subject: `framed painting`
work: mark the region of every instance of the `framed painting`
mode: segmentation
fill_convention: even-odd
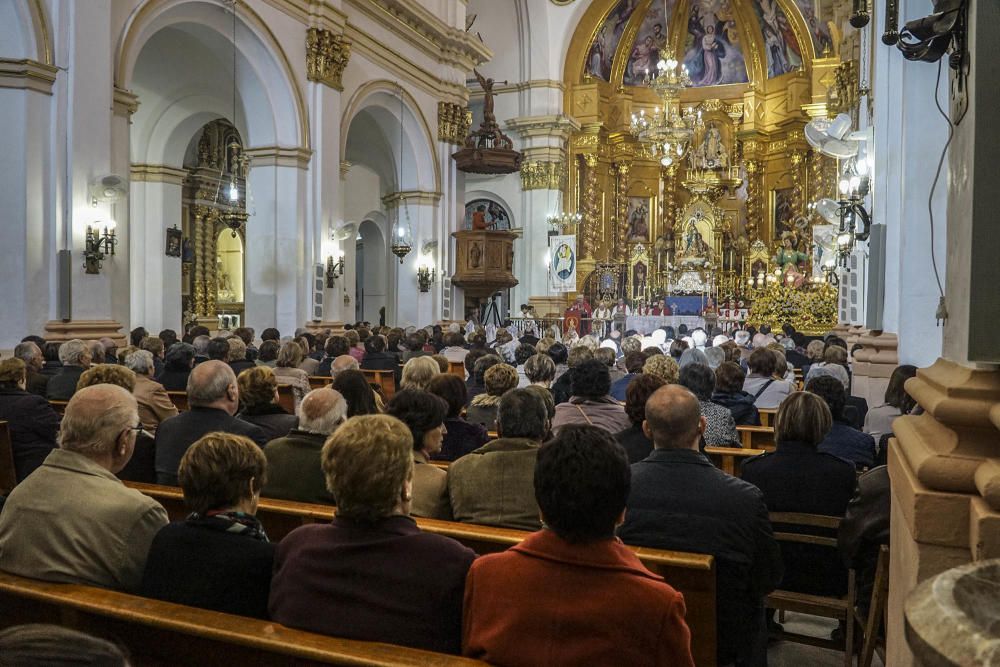
[[[166,229],[165,251],[165,255],[171,257],[182,257],[182,230],[176,227]]]
[[[653,201],[651,197],[639,196],[629,196],[626,214],[626,242],[631,243],[649,243],[653,206]]]

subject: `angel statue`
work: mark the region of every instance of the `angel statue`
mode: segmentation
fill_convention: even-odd
[[[804,270],[809,256],[798,249],[796,234],[789,232],[784,232],[781,237],[781,245],[773,259],[782,270],[782,278],[785,283],[798,287],[804,282],[805,278]]]

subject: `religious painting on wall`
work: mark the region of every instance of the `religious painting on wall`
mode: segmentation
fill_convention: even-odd
[[[640,85],[647,73],[655,73],[657,62],[661,59],[668,59],[671,54],[667,51],[668,27],[676,0],[667,0],[663,2],[657,0],[651,3],[635,38],[623,76],[623,85]],[[663,9],[666,4],[666,13]]]
[[[800,69],[802,65],[801,49],[795,35],[788,17],[778,5],[776,0],[753,0],[752,5],[757,15],[764,39],[768,70],[768,77],[773,78]]]
[[[825,52],[832,51],[833,42],[829,27],[823,16],[821,0],[794,0],[806,21],[817,57],[821,57]]]
[[[628,21],[640,0],[620,0],[611,11],[599,29],[589,49],[586,67],[586,73],[606,81],[610,81],[612,64],[614,56]]]
[[[182,231],[176,227],[166,229],[165,255],[171,257],[181,257],[182,253]]]
[[[747,68],[741,48],[738,30],[730,0],[692,0],[688,23],[688,34],[686,38],[684,62],[688,69],[694,86],[699,87],[748,82]]]
[[[640,242],[645,243],[649,242],[651,201],[650,197],[628,197],[628,203],[626,217],[627,230],[626,233],[626,241],[630,243],[636,243]]]
[[[785,188],[777,188],[771,191],[771,206],[773,226],[772,239],[776,241],[781,238],[783,234],[795,232],[796,228],[794,222],[793,193],[793,188],[789,187]]]
[[[511,226],[510,216],[504,207],[499,203],[493,200],[485,198],[473,200],[466,204],[465,211],[465,223],[463,228],[467,230],[509,230]]]

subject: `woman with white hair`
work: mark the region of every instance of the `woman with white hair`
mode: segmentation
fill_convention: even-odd
[[[155,364],[152,353],[146,350],[132,348],[122,359],[124,366],[135,373],[136,380],[133,393],[138,404],[139,419],[146,431],[154,433],[161,422],[178,414],[178,410],[162,385],[154,380]]]

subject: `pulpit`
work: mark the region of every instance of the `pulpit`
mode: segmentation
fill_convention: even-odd
[[[511,231],[465,230],[451,233],[456,240],[456,271],[452,278],[452,283],[465,291],[466,295],[473,297],[486,297],[500,290],[509,289],[519,283],[512,273],[514,252],[513,242],[520,235]]]

